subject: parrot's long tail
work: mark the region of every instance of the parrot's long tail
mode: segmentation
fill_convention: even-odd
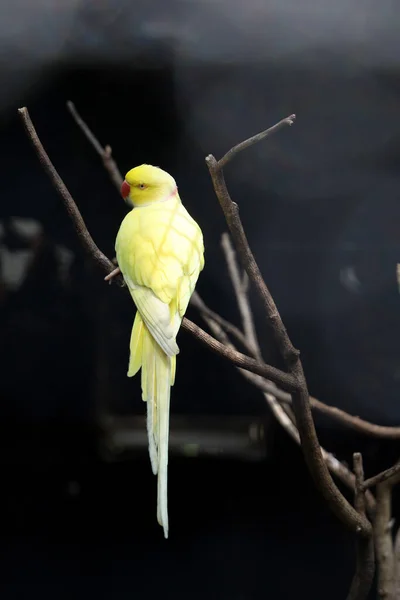
[[[139,312],[137,312],[132,330],[130,346],[130,356],[128,376],[134,376],[142,366],[141,384],[142,388],[142,398],[147,404],[147,425],[149,452],[153,473],[158,475],[157,516],[159,524],[163,527],[165,538],[168,538],[168,512],[167,495],[169,424],[170,396],[170,387],[174,384],[176,357],[168,357],[154,339],[143,322]]]

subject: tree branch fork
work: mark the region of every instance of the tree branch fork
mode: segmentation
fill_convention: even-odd
[[[292,344],[273,299],[252,253],[241,222],[238,205],[231,199],[224,177],[223,168],[240,152],[294,123],[296,116],[292,114],[268,129],[234,146],[219,161],[211,154],[205,158],[217,199],[223,212],[231,237],[225,234],[222,240],[222,246],[242,319],[242,328],[238,328],[207,307],[197,293],[193,293],[192,302],[214,335],[211,335],[185,317],[181,326],[211,350],[229,361],[238,368],[240,373],[261,390],[275,417],[296,442],[300,444],[308,467],[316,485],[335,514],[357,537],[357,567],[347,600],[362,600],[366,598],[372,582],[374,567],[372,526],[367,514],[374,518],[377,502],[369,489],[400,474],[400,462],[384,472],[365,480],[361,454],[354,454],[354,473],[319,445],[311,409],[325,413],[348,427],[376,437],[400,439],[400,427],[385,427],[367,422],[309,396],[299,352]],[[120,270],[98,247],[91,236],[75,202],[44,149],[26,107],[18,109],[22,122],[39,160],[61,198],[83,246],[88,254],[106,274],[105,281],[116,280],[119,285],[124,285]],[[262,360],[248,295],[249,281],[262,301],[265,317],[276,345],[285,363],[285,371],[267,364]],[[100,157],[114,185],[119,189],[123,177],[114,161],[110,146],[103,148],[70,101],[67,107],[75,121]],[[356,493],[353,507],[336,485],[330,474],[332,473]],[[232,341],[233,337],[249,354],[241,353]]]

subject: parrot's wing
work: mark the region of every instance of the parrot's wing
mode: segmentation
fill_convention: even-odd
[[[133,299],[141,315],[144,322],[154,338],[168,356],[174,356],[180,352],[175,340],[175,331],[171,319],[169,306],[158,298],[151,289],[141,286],[136,285],[126,277],[125,278]]]
[[[131,294],[145,324],[155,339],[168,356],[175,356],[179,351],[175,339],[199,274],[204,265],[203,253],[204,249],[201,230],[179,201],[161,203],[141,209],[134,209],[125,218],[121,225],[116,242],[116,250],[118,263]]]

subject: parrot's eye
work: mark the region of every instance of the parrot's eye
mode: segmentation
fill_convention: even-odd
[[[143,183],[139,183],[138,187],[141,189],[145,189],[146,187],[147,186]]]

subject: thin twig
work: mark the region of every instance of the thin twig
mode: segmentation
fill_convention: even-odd
[[[368,538],[357,536],[357,547],[356,552],[357,556],[356,569],[347,599],[348,600],[365,600],[369,593],[372,583],[375,569],[374,550],[372,531]],[[366,513],[366,508],[365,493],[363,487],[364,475],[362,457],[360,453],[354,453],[353,458],[353,467],[355,475],[355,489],[354,502],[356,510],[365,517]]]
[[[400,427],[383,426],[369,422],[357,416],[352,415],[338,408],[326,404],[315,398],[310,395],[310,400],[312,408],[323,414],[324,414],[346,426],[366,435],[380,438],[391,439],[400,439]]]
[[[291,374],[286,373],[270,365],[258,361],[226,346],[208,334],[194,323],[185,318],[184,327],[187,331],[190,331],[193,335],[210,349],[221,356],[227,359],[234,365],[243,369],[249,370],[257,374],[272,380],[278,384],[283,388],[289,390],[293,390],[296,384],[294,379]]]
[[[398,439],[400,436],[400,427],[388,427],[375,424],[369,422],[335,407],[329,406],[311,395],[309,399],[313,411],[319,412],[337,421],[343,425],[361,433],[374,437],[388,439]],[[262,384],[264,391],[273,393],[282,403],[292,404],[292,395],[276,387],[273,383],[263,380]],[[366,480],[365,485],[369,482],[367,487],[372,487],[369,483],[370,480]]]
[[[394,465],[386,470],[381,472],[374,476],[364,481],[364,490],[375,486],[387,480],[392,478],[400,473],[400,461]]]
[[[252,319],[250,307],[246,297],[248,286],[248,280],[244,279],[240,272],[238,264],[235,258],[235,251],[231,243],[229,234],[225,233],[222,236],[221,243],[231,280],[235,293],[242,321],[244,335],[249,345],[252,349],[252,353],[255,358],[262,359],[253,319]]]
[[[296,117],[295,113],[284,119],[283,119],[273,126],[264,131],[257,134],[247,139],[236,145],[232,148],[219,160],[221,170],[236,154],[261,141],[272,135],[274,133],[287,126],[291,126],[295,121]]]
[[[116,163],[112,157],[112,150],[110,146],[103,147],[86,123],[79,114],[73,102],[69,101],[67,103],[67,108],[78,126],[102,160],[105,168],[109,174],[111,179],[118,191],[120,190],[123,179],[122,175]]]
[[[222,317],[217,313],[213,311],[206,306],[199,294],[195,290],[191,297],[190,303],[194,307],[203,315],[210,317],[213,321],[217,322],[225,331],[233,336],[254,358],[258,358],[253,353],[253,349],[240,329]]]
[[[385,481],[377,485],[376,496],[376,511],[374,523],[374,532],[377,562],[378,568],[377,570],[378,580],[377,584],[378,596],[381,600],[395,600],[396,596],[393,596],[394,578],[394,555],[391,528],[391,505],[392,485],[390,481]]]
[[[365,537],[370,536],[371,526],[368,520],[354,509],[336,486],[323,459],[313,420],[309,399],[309,395],[299,354],[292,344],[268,288],[263,279],[261,273],[249,246],[239,214],[238,206],[231,199],[225,181],[222,167],[238,151],[237,146],[235,151],[223,156],[223,162],[219,163],[213,155],[208,155],[206,161],[215,191],[243,266],[260,296],[277,345],[288,369],[297,382],[297,387],[292,393],[293,407],[295,412],[297,427],[299,431],[303,453],[310,472],[318,488],[325,498],[329,506],[347,527],[356,533],[360,532]],[[267,136],[262,136],[258,138],[252,138],[252,144]],[[250,143],[242,145],[239,149],[244,149]],[[292,117],[287,118],[293,122]]]

